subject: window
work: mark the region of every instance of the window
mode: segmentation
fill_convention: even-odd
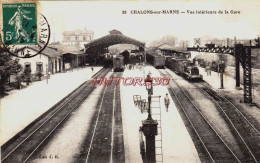
[[[25,62],[24,65],[24,72],[27,76],[28,75],[31,73],[31,63],[29,62]]]
[[[24,63],[25,67],[26,68],[30,68],[31,67],[31,63],[30,62],[26,62]]]
[[[77,35],[75,38],[76,42],[78,39]]]
[[[43,63],[41,62],[37,62],[36,65],[36,71],[38,72],[42,72],[43,70]]]

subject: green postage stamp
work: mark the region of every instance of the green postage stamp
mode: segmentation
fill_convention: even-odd
[[[3,43],[6,45],[33,45],[37,44],[37,7],[36,3],[8,3],[6,4],[2,4],[3,27]]]

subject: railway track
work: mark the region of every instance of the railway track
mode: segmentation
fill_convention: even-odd
[[[234,129],[234,130],[241,140],[252,157],[255,163],[256,162],[260,162],[260,132],[257,128],[257,126],[254,126],[246,116],[242,113],[238,107],[237,107],[222,94],[214,90],[208,86],[204,83],[194,83],[194,84],[197,88],[201,89],[207,94],[212,97],[212,99],[219,109],[222,112],[226,119]]]
[[[16,140],[13,139],[2,146],[1,154],[1,162],[8,162],[12,163],[17,162],[27,162],[34,153],[52,134],[58,128],[61,123],[63,123],[73,110],[75,110],[87,97],[95,88],[92,84],[92,80],[87,81],[80,86],[50,109],[44,115],[37,119],[31,124],[21,133],[15,136]],[[103,69],[93,76],[100,78],[105,76],[112,69]]]
[[[174,82],[174,88],[170,87],[168,88],[171,95],[173,97],[176,99],[177,105],[179,105],[181,109],[191,126],[205,150],[206,151],[206,155],[208,155],[208,159],[207,162],[243,162],[235,154],[227,144],[212,126],[200,111],[194,103],[188,94],[179,86],[177,82]],[[164,76],[168,76],[169,78],[169,73],[165,70],[160,70],[160,73]]]
[[[89,138],[90,143],[87,149],[87,153],[85,163],[92,162],[124,162],[124,158],[123,135],[121,113],[121,106],[119,88],[115,83],[117,82],[115,80],[111,85],[105,88],[103,95],[100,102],[93,127],[91,131],[92,135]],[[113,73],[112,76],[115,77],[121,77],[123,73]],[[106,82],[110,83],[110,80]]]

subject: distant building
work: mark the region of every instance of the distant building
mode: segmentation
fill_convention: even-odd
[[[44,74],[46,74],[46,70],[47,71],[53,74],[58,72],[62,72],[63,70],[63,66],[62,68],[63,62],[62,57],[62,53],[59,52],[55,49],[47,46],[42,52],[34,57],[28,58],[23,58],[19,60],[19,63],[24,67],[22,68],[29,67],[31,68],[31,73],[34,74],[40,71],[41,72]],[[25,49],[32,51],[38,52],[39,51],[37,48],[29,47],[25,47]]]
[[[84,48],[84,44],[86,44],[90,42],[94,39],[94,32],[91,30],[87,30],[85,27],[84,30],[81,30],[77,29],[79,30],[69,31],[64,31],[63,34],[63,39],[62,44],[65,45],[72,45]]]
[[[157,49],[161,52],[159,53],[165,56],[169,56],[167,55],[171,56],[176,54],[177,53],[176,48],[168,44],[164,43],[165,44],[162,44],[156,47],[156,49]]]

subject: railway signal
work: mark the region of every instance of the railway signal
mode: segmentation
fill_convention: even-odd
[[[196,46],[200,46],[201,42],[200,38],[195,38],[194,41],[194,43],[195,41],[194,46],[198,45]]]

